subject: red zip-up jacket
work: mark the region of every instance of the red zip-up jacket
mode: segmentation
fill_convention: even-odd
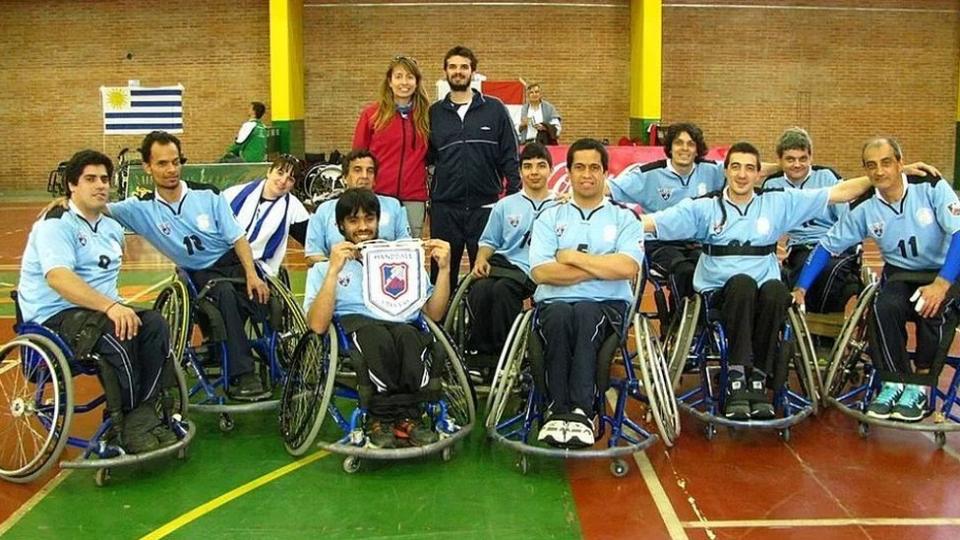
[[[374,118],[378,105],[374,102],[362,111],[356,127],[352,145],[353,149],[368,149],[376,158],[379,166],[374,187],[376,193],[393,197],[403,201],[424,201],[428,200],[426,163],[428,147],[427,141],[416,132],[412,113],[406,118],[397,113],[383,129],[374,132]]]

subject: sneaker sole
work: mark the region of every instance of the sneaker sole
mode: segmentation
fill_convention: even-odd
[[[880,413],[876,413],[868,410],[865,415],[871,418],[874,418],[883,420],[888,419],[891,417],[891,413],[884,414]]]
[[[890,419],[892,419],[907,422],[917,422],[921,420],[926,416],[922,412],[919,416],[913,417],[908,417],[895,412],[890,415]]]

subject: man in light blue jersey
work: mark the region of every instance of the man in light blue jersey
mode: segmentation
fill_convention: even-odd
[[[376,239],[379,228],[380,198],[368,188],[352,188],[346,190],[336,202],[335,215],[344,239],[331,248],[329,260],[314,265],[308,272],[304,303],[308,324],[313,331],[322,334],[326,333],[335,315],[367,367],[359,375],[360,403],[371,413],[366,428],[369,445],[378,448],[393,448],[403,444],[419,446],[437,441],[436,431],[424,425],[419,406],[420,396],[438,384],[429,369],[432,337],[424,334],[412,324],[419,314],[414,314],[404,322],[379,321],[364,302],[363,273],[358,246],[362,242]],[[438,322],[445,314],[450,294],[449,271],[449,243],[432,238],[424,243],[426,258],[436,262],[440,269],[436,284],[427,286],[428,299],[422,310],[425,315]],[[407,277],[410,281],[418,270],[426,280],[426,268],[418,268]]]
[[[254,257],[264,270],[274,276],[278,274],[286,253],[288,237],[292,237],[305,246],[307,225],[310,215],[298,198],[291,193],[301,169],[300,159],[288,154],[282,154],[273,161],[265,178],[227,188],[223,193],[238,221],[244,229]]]
[[[543,210],[534,222],[529,255],[530,275],[538,285],[533,299],[539,304],[538,331],[543,340],[548,406],[548,413],[538,435],[539,440],[558,447],[584,447],[594,445],[593,419],[598,388],[596,378],[597,354],[602,344],[612,332],[622,332],[627,309],[634,298],[630,280],[637,277],[643,258],[643,235],[639,220],[632,211],[609,200],[604,194],[609,158],[605,147],[594,139],[579,139],[568,148],[567,163],[574,198],[566,204],[556,205]]]
[[[921,178],[905,174],[900,144],[892,137],[876,137],[867,141],[862,150],[862,163],[874,188],[872,195],[841,219],[818,244],[799,277],[794,295],[801,304],[805,294],[830,257],[867,238],[875,240],[884,261],[883,279],[874,299],[869,322],[873,337],[871,350],[874,365],[883,384],[881,390],[868,407],[867,414],[874,418],[917,421],[928,413],[926,387],[935,386],[957,325],[956,280],[960,272],[960,202],[948,182],[938,177]],[[906,349],[908,320],[915,322],[917,346],[914,366]]]
[[[536,285],[529,278],[529,249],[531,230],[534,219],[539,212],[555,203],[554,196],[546,185],[552,169],[552,160],[547,148],[536,142],[525,146],[520,156],[521,191],[503,198],[494,205],[480,239],[477,260],[472,272],[478,280],[473,283],[466,301],[472,322],[468,349],[477,351],[481,355],[498,355],[503,345],[513,321],[522,309],[524,300],[532,296]]]
[[[638,204],[648,213],[657,212],[673,206],[684,200],[720,190],[725,182],[723,167],[704,158],[709,150],[701,129],[693,123],[677,123],[668,126],[663,145],[667,158],[629,169],[610,182],[610,195],[615,201]],[[681,299],[693,293],[693,274],[701,252],[699,244],[686,240],[668,242],[648,239],[645,251],[652,269],[669,280],[672,293]]]
[[[127,228],[138,234],[187,273],[199,291],[213,278],[245,278],[246,295],[239,293],[232,283],[220,282],[211,288],[207,296],[223,317],[227,337],[226,342],[229,358],[230,394],[235,398],[247,400],[268,397],[254,369],[254,361],[244,328],[245,322],[258,308],[255,302],[265,303],[269,295],[268,285],[258,277],[249,242],[226,200],[208,186],[191,185],[181,180],[182,157],[179,139],[167,132],[155,131],[145,136],[140,149],[145,171],[151,175],[155,186],[155,192],[108,205],[109,214]]]
[[[312,264],[326,259],[329,255],[331,247],[345,240],[336,221],[335,212],[337,200],[333,199],[322,203],[309,219],[306,236],[305,255]],[[367,149],[358,149],[350,152],[343,158],[344,182],[347,188],[372,189],[379,166],[375,156]],[[391,241],[410,238],[410,228],[407,215],[399,200],[388,196],[378,195],[381,215],[379,222],[378,238]]]
[[[720,306],[721,318],[728,341],[729,362],[732,366],[724,414],[728,418],[739,420],[772,418],[775,412],[765,387],[776,389],[782,382],[784,366],[776,366],[774,359],[778,337],[790,300],[787,287],[780,279],[780,270],[776,253],[777,241],[781,235],[823,212],[828,204],[849,201],[864,192],[870,186],[866,177],[815,190],[784,190],[754,191],[761,169],[760,152],[750,143],[740,142],[730,147],[724,165],[727,185],[722,192],[684,201],[666,210],[643,216],[644,231],[654,233],[661,240],[692,240],[702,243],[703,251],[694,273],[693,288],[704,295],[708,304]]]
[[[168,326],[158,312],[150,310],[135,310],[124,304],[117,287],[122,258],[123,230],[119,223],[103,214],[108,200],[113,166],[107,155],[91,150],[84,150],[73,155],[66,165],[64,176],[67,207],[53,206],[32,227],[23,256],[17,298],[22,321],[40,324],[59,334],[70,347],[76,359],[96,358],[107,397],[107,411],[112,419],[112,439],[129,453],[142,453],[177,442],[177,437],[157,415],[157,400],[174,384],[170,355]]]
[[[840,175],[831,168],[812,164],[812,141],[808,133],[802,128],[792,127],[782,133],[776,145],[779,169],[767,177],[763,185],[764,189],[792,189],[809,190],[835,186],[842,181]],[[822,313],[843,311],[848,300],[860,291],[860,268],[859,243],[850,249],[830,259],[828,271],[811,287],[807,307],[811,312]],[[849,205],[843,203],[827,206],[823,212],[788,232],[788,253],[783,262],[784,278],[788,287],[793,286],[802,266],[820,238],[848,211]]]

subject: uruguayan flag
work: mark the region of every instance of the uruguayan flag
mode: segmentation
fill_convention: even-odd
[[[149,88],[143,87],[101,87],[102,104],[104,116],[104,133],[109,134],[142,134],[157,130],[161,130],[173,133],[183,133],[183,110],[182,106],[183,86],[179,84],[175,86]]]

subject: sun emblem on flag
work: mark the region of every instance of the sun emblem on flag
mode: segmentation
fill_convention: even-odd
[[[106,98],[107,105],[114,110],[120,110],[129,107],[130,103],[130,97],[129,92],[126,88],[118,87],[108,91]]]

